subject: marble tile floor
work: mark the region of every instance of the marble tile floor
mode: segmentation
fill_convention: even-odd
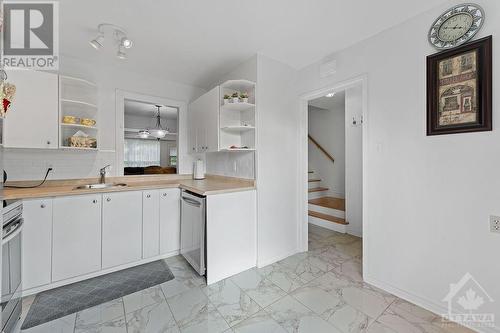
[[[180,255],[165,260],[175,276],[173,280],[21,332],[23,333],[69,333],[92,332],[98,333],[201,332],[276,333],[280,332],[343,333],[365,332],[370,333],[443,333],[472,331],[457,325],[442,322],[440,317],[363,282],[361,272],[361,239],[310,225],[309,232],[310,252],[300,253],[263,268],[254,268],[213,285],[207,287],[203,278],[198,277]],[[23,320],[34,297],[28,297],[23,300]]]

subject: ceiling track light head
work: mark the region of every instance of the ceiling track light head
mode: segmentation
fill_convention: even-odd
[[[91,46],[98,50],[102,48],[104,44],[105,35],[106,31],[111,31],[114,39],[118,48],[117,53],[117,57],[120,59],[126,59],[127,57],[125,50],[131,48],[133,44],[132,40],[128,38],[126,30],[116,25],[107,23],[103,23],[98,25],[98,36],[90,42]]]

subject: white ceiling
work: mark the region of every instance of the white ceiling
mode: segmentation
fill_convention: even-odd
[[[318,108],[328,110],[338,110],[343,112],[345,108],[344,109],[345,103],[345,91],[341,91],[336,93],[333,97],[322,97],[309,101],[309,105]]]
[[[130,100],[126,99],[124,103],[124,112],[126,115],[145,116],[151,117],[152,120],[157,113],[157,109],[155,105],[150,103],[138,101]],[[160,115],[162,119],[177,119],[177,109],[172,107],[167,107],[163,106],[160,110]]]
[[[252,1],[230,0],[83,0],[60,0],[60,54],[79,58],[96,65],[115,66],[121,70],[129,70],[162,77],[168,80],[206,88],[224,74],[257,53],[273,58],[298,69],[317,61],[334,52],[367,38],[446,1],[443,0],[380,0],[376,1],[358,0],[256,0]],[[128,51],[129,59],[122,61],[114,57],[116,49],[107,45],[105,52],[98,52],[89,46],[88,41],[95,37],[97,24],[107,22],[122,26],[129,31],[129,36],[134,42],[134,47]]]

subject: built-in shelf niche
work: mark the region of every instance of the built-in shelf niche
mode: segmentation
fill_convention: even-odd
[[[220,101],[221,105],[219,115],[219,151],[255,151],[256,111],[256,97],[255,99],[256,86],[255,82],[244,80],[229,80],[220,85]],[[242,93],[244,92],[248,94],[248,102],[228,103],[224,103],[224,95],[231,95],[235,92]],[[236,145],[237,148],[229,148]],[[240,148],[245,146],[249,149]]]
[[[85,132],[88,136],[97,140],[97,147],[99,147],[99,132],[98,108],[97,106],[98,100],[97,85],[84,79],[66,76],[59,76],[59,84],[60,94],[59,92],[60,104],[59,120],[60,126],[59,134],[60,140],[60,148],[64,149],[83,150],[95,151],[98,148],[91,148],[69,147],[68,138],[69,138],[79,131]],[[96,121],[96,125],[87,126],[80,123],[70,124],[62,122],[65,116],[72,116],[81,119],[92,119]]]

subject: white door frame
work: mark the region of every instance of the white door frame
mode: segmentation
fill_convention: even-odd
[[[148,95],[116,89],[115,113],[116,129],[116,145],[115,149],[116,153],[116,166],[117,170],[115,172],[116,176],[123,176],[124,170],[124,103],[125,99],[139,101],[154,104],[170,106],[178,109],[177,126],[177,174],[183,173],[184,161],[184,156],[187,156],[187,134],[184,130],[187,126],[187,103],[182,101],[175,100],[162,97]]]
[[[342,91],[352,87],[360,85],[362,88],[362,114],[363,118],[362,133],[362,161],[362,193],[366,193],[367,176],[366,178],[367,160],[368,134],[366,125],[368,121],[368,79],[367,74],[327,86],[304,94],[300,96],[300,112],[299,117],[300,121],[299,134],[300,141],[299,150],[299,161],[298,161],[300,177],[298,187],[300,190],[298,208],[299,223],[298,230],[298,242],[300,251],[304,252],[308,250],[308,101],[321,97],[330,92]],[[362,212],[363,230],[365,230],[366,220],[366,196],[363,194]],[[363,253],[363,258],[366,258],[365,253]],[[367,246],[363,246],[363,252],[366,247]],[[362,241],[365,242],[365,237]]]

